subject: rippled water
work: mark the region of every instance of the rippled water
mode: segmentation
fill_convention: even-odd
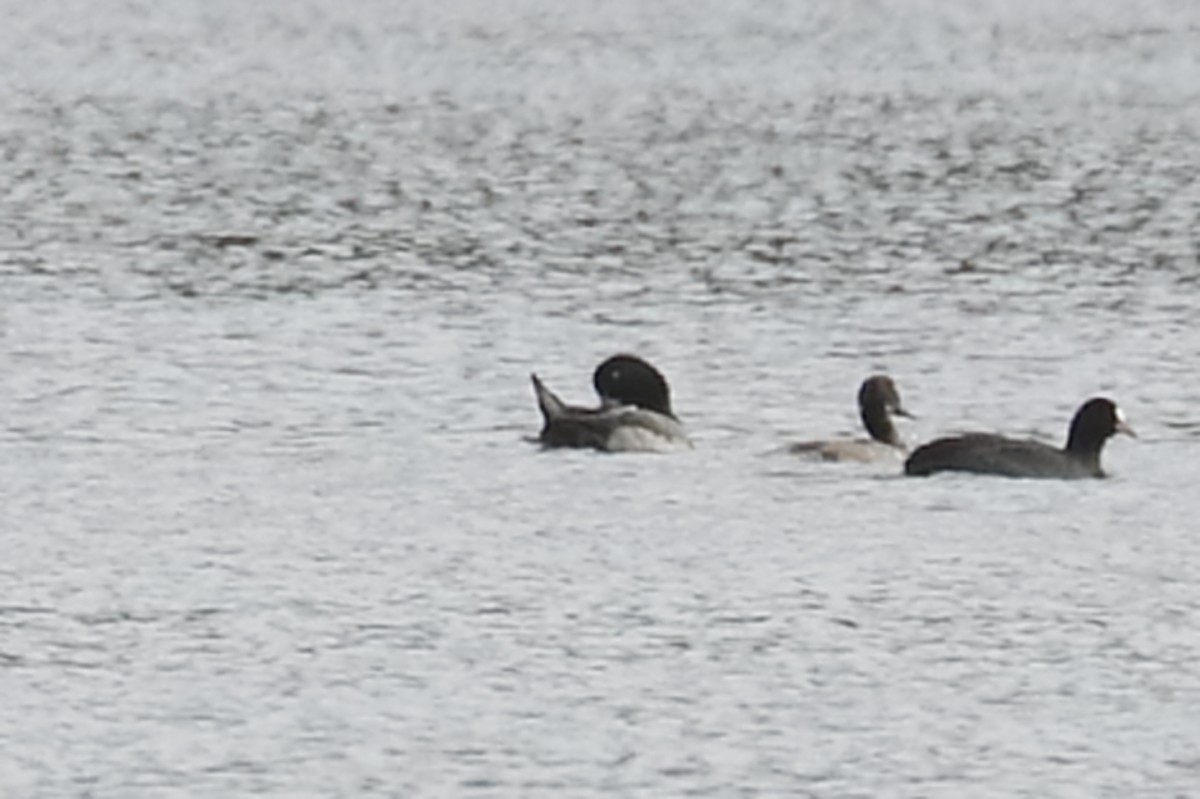
[[[50,1],[8,9],[0,26],[0,267],[4,411],[0,435],[0,692],[0,792],[5,796],[1192,796],[1200,787],[1197,437],[1200,282],[1200,9],[1190,2],[746,2],[110,3]],[[1118,398],[1142,438],[1114,440],[1104,455],[1112,479],[1080,483],[898,477],[898,466],[811,465],[778,453],[786,441],[855,432],[857,382],[879,369],[894,375],[917,421],[903,428],[912,442],[969,427],[1061,439],[1074,407],[1097,392]],[[594,364],[621,349],[644,354],[665,370],[696,450],[664,457],[540,451],[523,440],[539,427],[527,374],[535,369],[568,400],[587,401]]]

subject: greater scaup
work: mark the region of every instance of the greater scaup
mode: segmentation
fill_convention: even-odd
[[[605,451],[663,451],[692,446],[682,425],[672,411],[669,386],[660,372],[644,360],[635,356],[622,354],[611,357],[598,366],[593,375],[593,384],[601,400],[599,408],[585,408],[566,404],[541,382],[535,373],[531,377],[544,423],[538,439],[546,447],[590,448]]]

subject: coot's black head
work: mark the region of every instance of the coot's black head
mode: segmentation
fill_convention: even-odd
[[[1106,398],[1093,398],[1084,403],[1076,413],[1071,423],[1066,451],[1073,454],[1084,456],[1098,455],[1107,439],[1118,432],[1137,437],[1134,432],[1115,403]]]
[[[622,354],[611,357],[598,366],[593,375],[594,387],[605,404],[626,404],[672,416],[669,387],[661,373],[647,362],[635,356]]]
[[[893,380],[885,375],[876,375],[868,378],[861,385],[858,397],[861,418],[866,428],[873,438],[888,444],[899,445],[901,441],[890,419],[890,415],[911,416],[903,407],[898,390]]]

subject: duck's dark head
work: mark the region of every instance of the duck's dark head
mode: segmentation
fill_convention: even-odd
[[[902,443],[890,417],[893,415],[911,417],[910,413],[903,407],[898,390],[893,380],[885,375],[874,375],[865,380],[860,387],[858,398],[861,417],[865,427],[873,438],[887,444],[898,446]]]
[[[1076,413],[1071,423],[1067,446],[1068,453],[1087,458],[1098,458],[1105,441],[1117,433],[1123,433],[1136,438],[1135,432],[1126,421],[1121,411],[1115,403],[1107,398],[1098,397],[1090,399],[1082,405]]]
[[[610,357],[597,367],[593,376],[594,386],[604,404],[634,405],[640,408],[672,416],[669,386],[660,372],[644,360],[636,356],[621,354]]]

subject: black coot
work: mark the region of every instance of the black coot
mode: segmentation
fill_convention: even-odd
[[[917,448],[905,462],[905,474],[923,476],[942,471],[959,471],[1000,475],[1011,477],[1067,479],[1104,476],[1100,461],[1101,451],[1108,438],[1119,432],[1134,436],[1134,431],[1126,422],[1118,407],[1108,398],[1093,398],[1084,403],[1076,413],[1071,423],[1066,448],[1059,448],[1031,440],[1017,440],[991,434],[975,433],[938,439]]]

